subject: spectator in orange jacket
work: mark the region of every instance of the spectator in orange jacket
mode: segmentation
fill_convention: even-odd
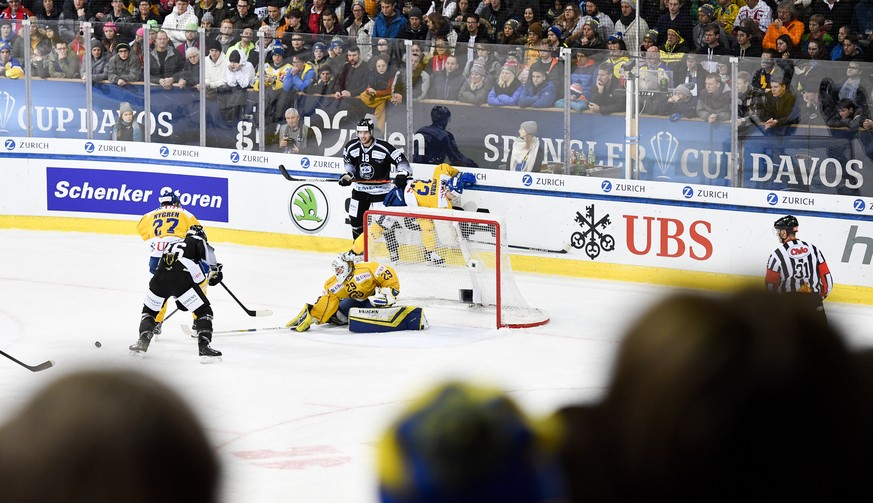
[[[776,49],[776,40],[782,35],[788,35],[796,48],[799,45],[805,30],[804,23],[797,19],[797,11],[793,3],[789,0],[784,0],[777,6],[777,18],[768,27],[763,40],[762,45],[764,49]]]

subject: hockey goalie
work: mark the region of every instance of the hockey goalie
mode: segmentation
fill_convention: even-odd
[[[387,332],[405,330],[423,330],[427,325],[422,309],[414,306],[394,306],[397,296],[400,292],[400,283],[396,272],[392,267],[374,262],[354,262],[347,253],[343,253],[331,262],[334,274],[325,281],[323,294],[312,304],[306,304],[299,314],[285,326],[298,332],[307,331],[313,323],[317,324],[348,325],[351,332]]]

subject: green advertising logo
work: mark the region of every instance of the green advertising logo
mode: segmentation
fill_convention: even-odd
[[[293,223],[301,230],[308,233],[314,233],[319,231],[327,221],[329,214],[329,205],[326,197],[322,191],[317,186],[306,184],[298,187],[293,193],[290,199],[289,212]]]

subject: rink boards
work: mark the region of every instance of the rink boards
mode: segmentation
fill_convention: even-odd
[[[827,259],[837,285],[830,300],[873,304],[873,274],[873,198],[761,190],[610,178],[470,169],[477,176],[478,184],[464,193],[463,208],[505,215],[515,271],[644,282],[722,290],[749,283],[761,285],[766,258],[778,243],[771,224],[781,215],[792,213],[800,219],[800,238],[818,245]],[[183,204],[208,227],[211,240],[262,246],[333,252],[345,251],[351,244],[344,203],[351,191],[331,181],[286,181],[276,167],[282,163],[294,177],[337,178],[342,171],[342,159],[166,145],[61,139],[2,138],[0,178],[0,227],[125,234],[136,238],[135,225],[141,215],[158,207],[157,196],[165,186],[179,191]],[[415,165],[416,178],[431,178],[431,166]]]

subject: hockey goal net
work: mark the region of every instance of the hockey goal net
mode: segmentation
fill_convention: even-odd
[[[375,208],[366,212],[365,260],[389,264],[397,271],[401,285],[400,303],[463,308],[495,313],[497,328],[523,328],[543,325],[549,321],[548,315],[539,309],[529,306],[521,294],[514,280],[506,237],[506,227],[502,217],[491,214],[416,207]]]

